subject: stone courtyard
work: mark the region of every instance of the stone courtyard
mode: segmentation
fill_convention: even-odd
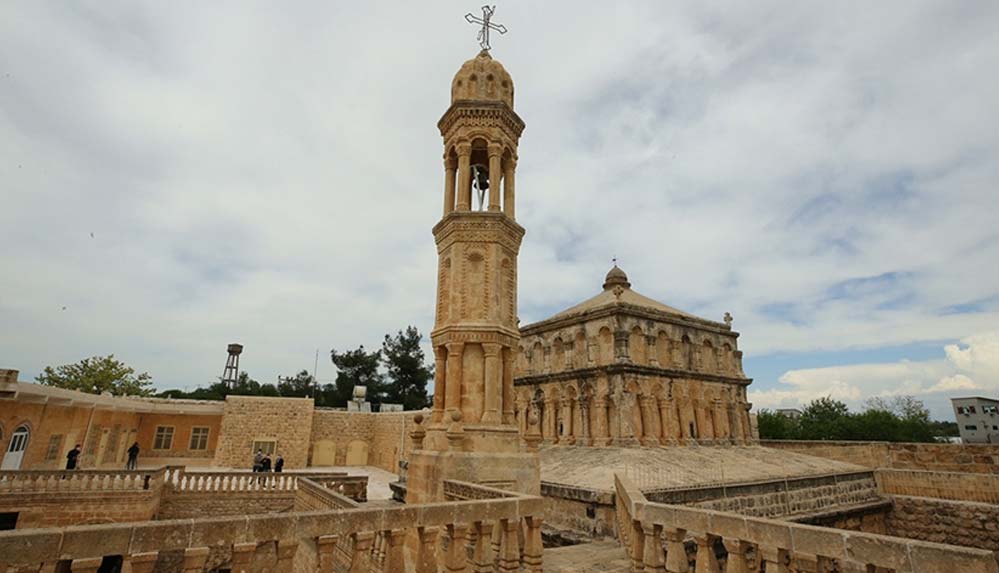
[[[0,472],[0,513],[13,530],[0,532],[0,572],[333,572],[631,571],[684,573],[805,572],[999,572],[999,446],[921,445],[890,446],[876,443],[760,443],[731,315],[716,321],[693,315],[636,293],[627,274],[615,264],[596,296],[536,324],[518,325],[518,255],[526,231],[516,219],[518,145],[526,124],[515,112],[513,78],[485,49],[460,67],[450,86],[450,105],[438,123],[443,142],[443,213],[433,229],[437,252],[436,322],[431,336],[436,366],[432,409],[420,412],[366,413],[316,408],[310,399],[230,396],[223,402],[99,396],[19,382],[17,371],[3,371],[0,383],[0,431],[4,448],[13,448],[12,433],[30,436],[16,455],[17,466]],[[256,450],[282,454],[288,462],[284,473],[256,474],[246,471]],[[146,454],[141,469],[121,470],[126,445],[137,440]],[[83,444],[82,470],[60,470],[65,454],[76,443]]]

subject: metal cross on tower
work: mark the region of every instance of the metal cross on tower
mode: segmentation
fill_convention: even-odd
[[[491,49],[489,38],[491,29],[503,34],[507,33],[507,28],[501,24],[492,24],[491,18],[495,11],[495,6],[482,5],[483,18],[479,18],[471,13],[465,15],[466,21],[472,24],[478,24],[482,27],[477,36],[479,42],[482,49],[487,51]]]

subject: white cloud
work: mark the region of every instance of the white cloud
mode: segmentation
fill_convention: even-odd
[[[383,334],[413,323],[425,333],[432,328],[436,257],[429,230],[440,216],[442,187],[441,142],[434,125],[447,106],[452,74],[478,50],[462,17],[468,3],[303,3],[277,11],[268,1],[189,6],[107,1],[87,4],[9,2],[0,4],[0,322],[0,367],[20,368],[29,378],[46,366],[111,352],[153,375],[159,387],[201,384],[222,372],[226,342],[244,342],[243,367],[263,381],[310,366],[316,348],[377,345]],[[494,55],[510,70],[517,87],[516,109],[528,124],[519,151],[518,216],[527,230],[520,261],[520,313],[524,323],[540,319],[594,294],[615,254],[640,292],[715,319],[732,310],[746,355],[954,340],[999,324],[999,237],[995,234],[994,195],[999,179],[999,83],[982,70],[999,69],[998,5],[899,0],[862,7],[762,1],[741,9],[728,4],[643,2],[583,4],[562,0],[502,5],[496,17],[512,31],[495,39]],[[845,377],[839,391],[845,398],[865,389]]]
[[[876,396],[913,395],[926,401],[937,417],[950,418],[948,397],[972,393],[999,394],[999,330],[966,337],[959,344],[945,346],[946,359],[875,364],[859,364],[788,371],[780,377],[778,388],[750,391],[750,399],[757,408],[795,407],[824,396],[843,401],[854,407],[860,406],[865,399]]]

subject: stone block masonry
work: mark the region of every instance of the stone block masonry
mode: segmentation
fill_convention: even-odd
[[[969,547],[999,552],[999,505],[980,503],[952,501],[921,497],[893,496],[894,506],[887,519],[888,534],[924,541]]]
[[[999,474],[999,445],[938,444],[920,443],[801,441],[767,440],[760,443],[765,447],[792,451],[813,456],[851,463],[871,468],[884,468],[994,474]]]
[[[301,468],[307,466],[313,422],[313,400],[309,398],[279,398],[230,395],[226,398],[220,434],[213,465],[218,467],[247,468],[252,466],[254,442],[274,442],[276,452],[284,456],[286,469]]]

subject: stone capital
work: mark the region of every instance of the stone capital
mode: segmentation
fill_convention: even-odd
[[[503,145],[496,143],[491,143],[487,145],[488,156],[493,157],[501,156],[503,150]]]
[[[470,156],[472,147],[470,142],[460,142],[455,147],[457,152],[459,156]]]

